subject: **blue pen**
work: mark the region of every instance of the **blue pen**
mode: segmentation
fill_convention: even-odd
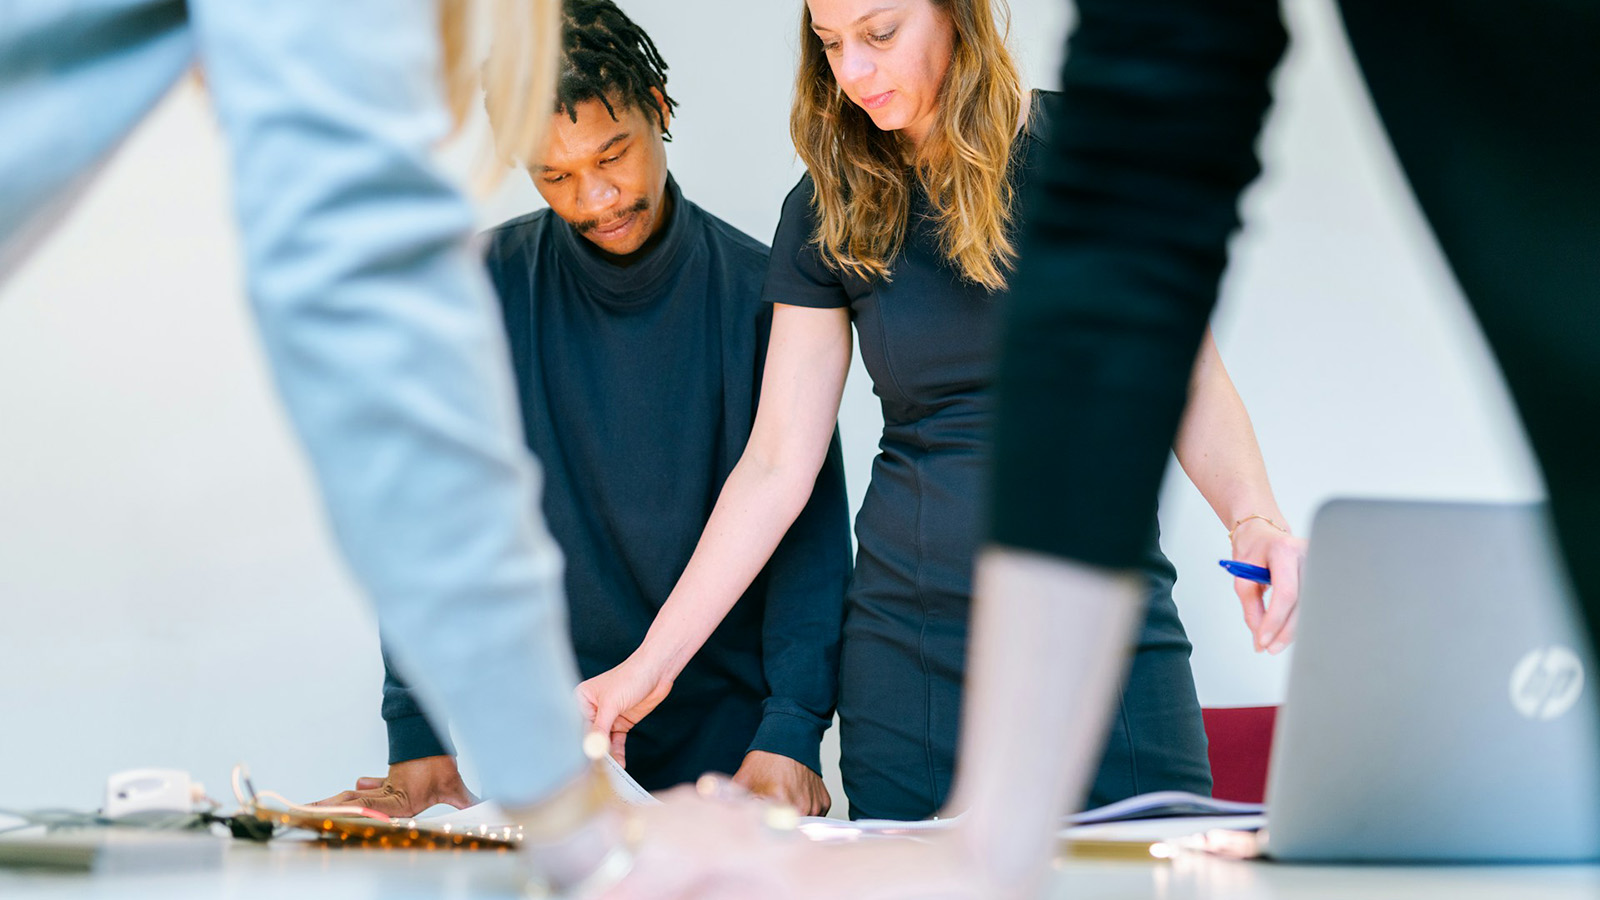
[[[1270,586],[1271,582],[1270,571],[1266,568],[1234,560],[1220,560],[1219,565],[1235,577]]]

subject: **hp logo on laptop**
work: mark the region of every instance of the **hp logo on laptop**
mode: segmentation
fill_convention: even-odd
[[[1514,706],[1521,715],[1531,720],[1551,720],[1563,715],[1573,707],[1582,693],[1585,679],[1583,666],[1578,656],[1566,647],[1554,645],[1534,650],[1523,657],[1513,669],[1510,685],[1510,697]]]

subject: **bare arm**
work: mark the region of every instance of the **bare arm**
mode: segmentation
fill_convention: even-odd
[[[835,426],[851,355],[850,327],[847,309],[819,310],[779,305],[774,310],[771,341],[757,413],[748,445],[725,484],[693,556],[648,633],[641,650],[675,676],[700,647],[761,570],[805,504],[824,461]]]
[[[775,308],[758,409],[748,444],[727,480],[688,565],[654,621],[640,648],[619,666],[579,685],[579,699],[593,730],[611,735],[613,754],[622,760],[625,733],[667,695],[675,678],[757,576],[805,504],[824,461],[834,429],[851,354],[850,325],[847,309],[814,309],[777,304]]]
[[[1234,582],[1257,650],[1281,651],[1293,638],[1293,615],[1297,602],[1299,576],[1306,544],[1293,536],[1271,490],[1262,455],[1247,411],[1226,370],[1209,329],[1202,340],[1190,380],[1189,397],[1174,446],[1179,463],[1232,536],[1232,557],[1271,569],[1273,578],[1272,605],[1266,608],[1265,586],[1238,579]]]
[[[1038,862],[1051,856],[1062,811],[1078,808],[1104,748],[1118,685],[1124,677],[1143,612],[1141,576],[991,545],[981,550],[974,572],[974,619],[966,688],[969,699],[961,736],[962,756],[949,813],[961,813],[960,846],[994,882],[990,896],[1031,896],[1042,873]]]
[[[1284,521],[1271,491],[1265,467],[1249,415],[1224,366],[1209,328],[1202,340],[1189,385],[1189,400],[1173,447],[1180,465],[1229,531],[1236,520],[1252,515],[1264,515],[1283,525]]]

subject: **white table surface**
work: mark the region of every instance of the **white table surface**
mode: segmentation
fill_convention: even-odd
[[[266,847],[235,842],[227,849],[222,867],[182,874],[110,875],[60,874],[0,870],[0,897],[4,900],[45,900],[49,898],[116,898],[120,900],[149,900],[175,898],[348,898],[352,900],[403,900],[407,898],[521,898],[516,860],[508,854],[350,849],[329,849],[302,842],[278,842]],[[1591,900],[1600,896],[1600,866],[1343,866],[1305,866],[1235,861],[1190,854],[1167,862],[1117,862],[1065,861],[1059,864],[1055,897],[1088,900],[1223,898],[1227,900],[1520,900]]]

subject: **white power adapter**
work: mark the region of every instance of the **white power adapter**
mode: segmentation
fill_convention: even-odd
[[[108,779],[104,806],[101,815],[113,819],[132,814],[151,812],[191,813],[205,798],[204,786],[192,781],[188,772],[166,769],[139,769],[116,773]]]

